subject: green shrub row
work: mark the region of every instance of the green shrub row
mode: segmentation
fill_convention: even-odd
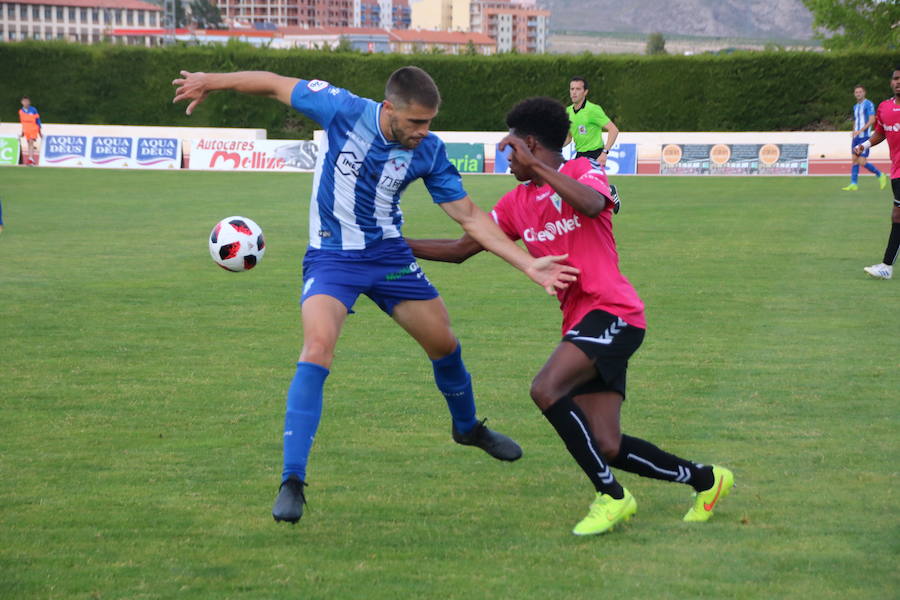
[[[105,124],[165,125],[266,128],[270,137],[307,137],[314,124],[275,101],[224,93],[215,94],[190,117],[184,116],[184,105],[172,105],[172,81],[181,70],[198,71],[267,70],[304,78],[322,78],[367,98],[382,99],[384,81],[396,67],[414,63],[430,72],[440,87],[445,102],[433,128],[440,130],[503,130],[505,113],[516,101],[529,96],[552,96],[568,104],[568,78],[577,74],[587,78],[591,85],[590,99],[601,104],[622,130],[643,131],[849,129],[853,86],[862,83],[875,103],[891,94],[887,84],[897,56],[890,52],[820,53],[808,52],[739,53],[725,56],[520,55],[472,56],[372,54],[263,50],[237,45],[218,47],[176,47],[152,49],[115,46],[89,46],[52,42],[0,43],[0,120],[15,122],[19,96],[27,93],[40,110],[43,122]]]

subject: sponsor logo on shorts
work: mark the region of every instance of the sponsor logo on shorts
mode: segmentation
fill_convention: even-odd
[[[389,281],[398,280],[405,276],[413,273],[417,273],[417,277],[420,278],[424,277],[424,272],[421,271],[417,263],[413,262],[406,267],[398,271],[386,275],[385,279]]]

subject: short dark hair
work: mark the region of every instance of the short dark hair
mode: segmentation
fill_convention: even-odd
[[[854,86],[854,90],[857,89],[863,89],[865,92],[866,90],[866,89],[862,84],[858,84]]]
[[[575,76],[570,79],[570,84],[573,82],[577,81],[581,81],[585,90],[589,90],[590,88],[587,80],[584,78],[580,76]]]
[[[19,99],[22,100],[26,100],[26,99],[30,101],[31,100],[29,96],[25,95],[24,95]]]
[[[385,86],[385,98],[398,106],[406,106],[412,103],[428,108],[438,108],[441,103],[440,93],[435,83],[429,74],[422,69],[414,66],[406,66],[398,69],[391,74]]]
[[[515,105],[506,116],[506,124],[516,136],[523,137],[529,135],[533,136],[541,145],[550,150],[561,151],[569,130],[570,122],[565,107],[555,99],[547,97],[532,97],[524,100]]]

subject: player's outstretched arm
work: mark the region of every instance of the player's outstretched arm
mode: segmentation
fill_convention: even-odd
[[[291,105],[291,94],[299,79],[278,75],[274,73],[262,71],[249,71],[226,73],[209,73],[181,71],[181,77],[174,79],[172,83],[176,88],[173,104],[185,100],[190,100],[185,113],[190,115],[193,111],[211,92],[221,90],[231,90],[247,94],[264,96],[276,99],[288,105]]]
[[[521,271],[552,295],[568,287],[571,282],[575,281],[579,271],[576,267],[561,264],[569,255],[553,256],[546,256],[535,259],[510,240],[486,213],[479,208],[467,196],[459,200],[444,203],[440,205],[450,217],[460,223],[466,233],[485,249],[499,256]]]
[[[460,239],[405,239],[416,258],[435,261],[461,263],[485,249],[469,234],[464,234]]]

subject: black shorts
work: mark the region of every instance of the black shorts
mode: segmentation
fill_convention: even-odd
[[[894,197],[894,207],[900,207],[900,178],[896,178],[891,180],[892,189]]]
[[[604,148],[602,147],[597,149],[588,151],[580,152],[576,152],[575,157],[576,158],[582,157],[586,157],[592,159],[597,159],[600,155]]]
[[[629,359],[642,343],[645,333],[644,329],[629,325],[622,319],[605,311],[595,310],[589,313],[573,328],[564,335],[563,340],[572,343],[593,360],[598,377],[574,389],[571,396],[607,391],[619,392],[624,398],[626,394],[626,374]]]

